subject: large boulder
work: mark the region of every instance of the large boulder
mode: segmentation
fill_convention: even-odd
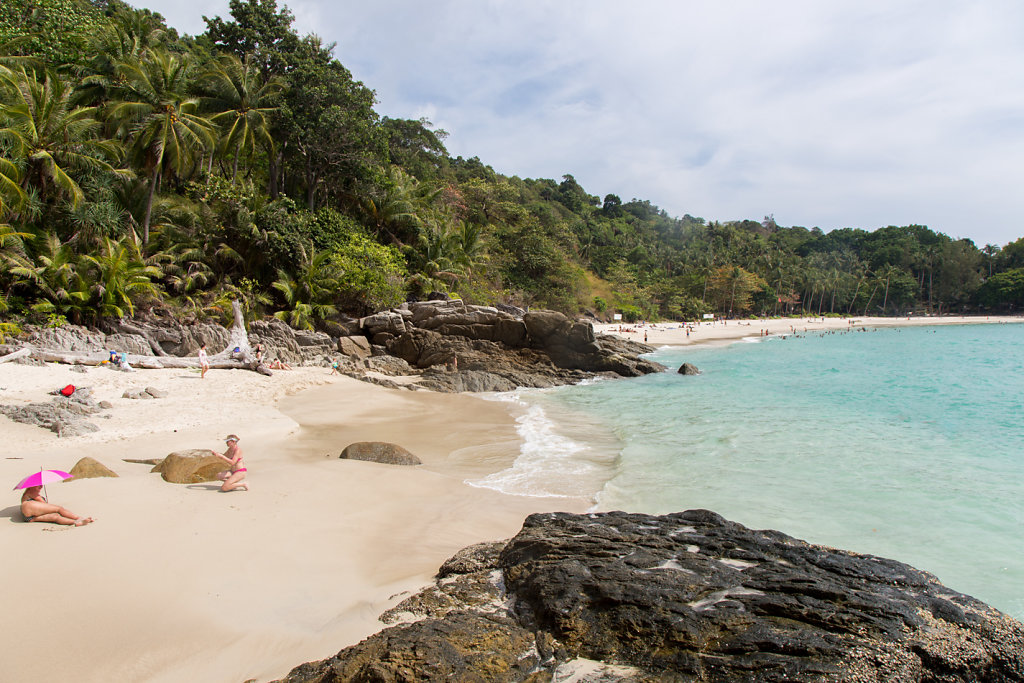
[[[367,335],[371,337],[380,333],[385,333],[397,336],[405,332],[406,328],[403,316],[400,313],[391,311],[383,311],[361,319],[360,323]]]
[[[343,354],[355,358],[369,358],[372,354],[372,350],[369,341],[365,336],[345,336],[339,337],[337,344],[338,351]]]
[[[72,481],[87,478],[118,477],[119,475],[91,457],[82,457],[72,468],[69,473],[73,476]]]
[[[214,455],[210,449],[189,449],[170,453],[150,471],[160,473],[162,478],[169,483],[190,484],[211,481],[216,481],[219,473],[228,469],[227,463]]]
[[[893,560],[809,544],[776,531],[751,530],[703,509],[660,516],[615,512],[595,514],[546,513],[529,516],[519,534],[502,547],[481,546],[450,561],[435,583],[383,615],[386,623],[417,621],[388,628],[326,660],[298,666],[284,680],[290,683],[366,680],[395,682],[416,680],[589,681],[775,682],[790,681],[1004,682],[1024,680],[1024,625],[977,600],[942,585],[934,576]],[[583,663],[600,676],[571,677]]]
[[[339,456],[342,459],[360,460],[395,465],[417,465],[422,464],[421,460],[403,447],[396,444],[384,442],[356,442],[346,447]]]

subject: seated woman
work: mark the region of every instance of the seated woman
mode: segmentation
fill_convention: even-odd
[[[96,521],[91,517],[83,518],[62,507],[48,503],[41,494],[42,486],[34,486],[26,489],[21,498],[21,512],[26,522],[49,522],[63,525],[80,526]]]
[[[213,451],[215,456],[229,463],[231,469],[218,473],[218,478],[223,481],[220,491],[226,492],[241,488],[248,491],[250,486],[244,481],[247,470],[243,463],[242,451],[238,445],[239,437],[231,433],[226,439],[227,448],[224,454]]]
[[[284,370],[292,370],[291,366],[277,358],[275,358],[269,365],[269,369]]]

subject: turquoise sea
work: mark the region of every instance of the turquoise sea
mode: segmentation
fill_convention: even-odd
[[[471,483],[521,495],[590,497],[596,510],[618,509],[654,513],[705,507],[750,527],[776,529],[808,541],[897,559],[935,574],[947,585],[1024,619],[1024,323],[867,329],[841,333],[813,333],[746,340],[726,346],[665,347],[650,356],[670,368],[670,372],[627,380],[607,380],[549,390],[523,390],[498,397],[524,406],[518,429],[525,443],[512,467]],[[684,361],[697,365],[703,374],[687,378],[673,371]]]

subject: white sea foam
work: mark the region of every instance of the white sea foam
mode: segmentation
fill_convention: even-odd
[[[516,420],[518,433],[522,440],[520,454],[510,467],[477,480],[466,480],[467,485],[483,488],[488,488],[509,494],[542,497],[590,497],[607,478],[607,466],[587,456],[592,447],[559,433],[554,422],[539,403],[524,400],[520,391],[491,395],[491,400],[507,401],[519,404],[525,410]]]

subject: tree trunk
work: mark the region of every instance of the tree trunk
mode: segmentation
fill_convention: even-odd
[[[0,363],[4,363],[15,360],[19,358],[30,356],[33,351],[29,348],[23,348],[0,357]]]
[[[256,360],[249,343],[240,304],[233,301],[234,323],[231,329],[228,347],[222,351],[209,357],[209,364],[212,369],[248,369],[270,377],[273,373],[261,362]],[[74,352],[35,348],[30,346],[18,349],[11,345],[0,344],[0,353],[9,353],[5,358],[10,359],[13,354],[20,353],[47,362],[52,362],[98,366],[109,360],[109,352],[105,350],[90,352]],[[179,357],[164,355],[149,356],[128,354],[127,360],[133,368],[148,369],[200,367],[198,357]]]
[[[148,244],[149,234],[149,229],[153,202],[159,175],[159,166],[154,168],[149,189],[142,229],[143,231],[143,245]]]

